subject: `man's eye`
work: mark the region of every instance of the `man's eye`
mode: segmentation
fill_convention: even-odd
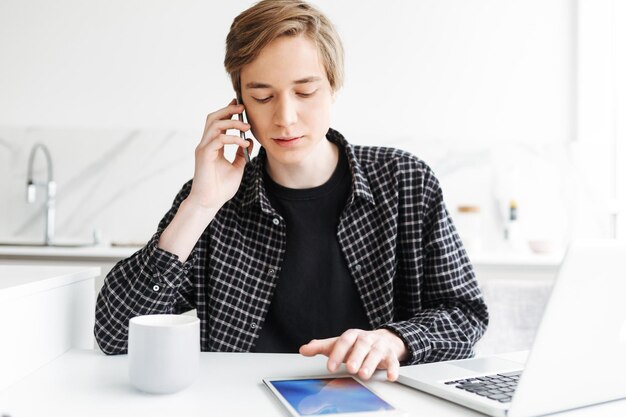
[[[257,98],[253,97],[255,101],[256,101],[260,103],[265,103],[269,101],[272,97],[270,95],[269,97],[263,98]]]
[[[299,96],[304,97],[309,97],[313,95],[318,90],[315,90],[309,93],[297,93]]]

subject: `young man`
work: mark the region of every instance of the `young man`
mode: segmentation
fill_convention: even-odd
[[[343,78],[343,50],[337,33],[325,16],[305,2],[297,0],[260,1],[235,18],[227,38],[225,66],[244,105],[234,102],[208,116],[203,136],[196,150],[194,178],[184,185],[147,246],[115,266],[106,279],[97,301],[95,334],[100,347],[106,354],[125,353],[129,318],[145,314],[179,313],[195,308],[201,321],[201,346],[204,351],[298,352],[307,356],[322,354],[328,356],[328,369],[333,372],[344,362],[348,371],[367,380],[376,368],[387,369],[388,380],[396,380],[400,362],[410,364],[472,356],[473,346],[486,330],[488,315],[470,263],[446,209],[439,184],[427,164],[410,154],[396,149],[352,146],[336,131],[330,128],[330,109]],[[253,146],[238,136],[226,134],[229,129],[251,131],[262,146],[258,156],[247,165],[242,148]],[[225,160],[223,150],[228,143],[241,146],[233,162]],[[245,108],[250,124],[231,119]]]

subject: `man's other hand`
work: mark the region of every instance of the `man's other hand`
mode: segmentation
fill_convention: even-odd
[[[314,356],[318,354],[322,354],[328,357],[327,367],[330,372],[335,372],[339,367],[341,363],[346,363],[346,367],[349,373],[356,374],[361,378],[366,380],[370,378],[375,369],[387,369],[387,380],[392,381],[397,381],[400,361],[404,360],[408,352],[402,340],[392,332],[386,329],[380,329],[369,331],[354,329],[349,329],[339,337],[311,341],[300,347],[299,352],[305,356]]]

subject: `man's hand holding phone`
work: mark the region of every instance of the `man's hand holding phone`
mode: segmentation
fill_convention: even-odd
[[[244,111],[244,105],[239,105],[234,98],[228,106],[214,112],[207,116],[204,132],[201,140],[195,151],[195,167],[192,185],[190,193],[185,200],[181,203],[175,216],[160,236],[158,247],[177,255],[181,262],[185,262],[202,233],[222,206],[236,194],[241,182],[246,162],[243,150],[245,148],[252,152],[252,141],[248,141],[238,136],[225,134],[230,129],[236,129],[244,132],[250,130],[250,125],[239,120],[232,120],[233,115],[238,114]],[[227,143],[239,145],[235,158],[231,163],[224,157],[224,147]]]
[[[252,141],[246,140],[239,136],[225,134],[230,129],[236,129],[245,132],[250,129],[250,125],[231,117],[236,114],[241,114],[245,108],[234,99],[227,106],[208,115],[205,126],[203,136],[195,151],[195,167],[192,188],[187,200],[201,208],[218,209],[235,195],[241,182],[246,162],[243,147],[252,153]],[[230,162],[224,157],[224,148],[225,144],[235,144],[239,146],[234,160]]]

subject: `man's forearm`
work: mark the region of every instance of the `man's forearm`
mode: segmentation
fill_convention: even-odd
[[[200,207],[192,203],[190,200],[186,199],[181,204],[176,214],[169,225],[161,234],[158,245],[161,249],[165,250],[178,256],[182,264],[186,261],[198,240],[206,228],[214,218],[219,209],[207,208]]]

